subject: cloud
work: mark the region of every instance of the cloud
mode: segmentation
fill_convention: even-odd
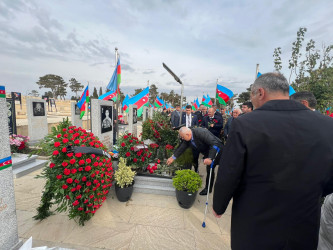
[[[155,72],[155,70],[150,69],[148,70],[143,72],[143,74],[154,74]]]
[[[121,64],[121,68],[122,70],[132,72],[132,73],[135,72],[135,69],[134,69],[130,66],[127,64]]]

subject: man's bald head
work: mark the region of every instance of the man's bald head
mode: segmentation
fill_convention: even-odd
[[[190,141],[192,137],[192,133],[191,129],[190,129],[186,127],[183,127],[179,129],[179,136],[183,139],[187,141]]]
[[[215,112],[215,109],[213,108],[209,108],[208,111],[208,115],[209,117],[213,117]]]

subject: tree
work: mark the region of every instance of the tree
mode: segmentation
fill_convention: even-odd
[[[237,98],[237,102],[241,104],[248,101],[252,101],[250,99],[250,95],[251,87],[250,87],[246,89],[248,91],[243,92],[240,94],[239,94]]]
[[[99,92],[99,96],[103,95],[102,87],[100,87]]]
[[[158,93],[157,89],[158,89],[155,84],[151,84],[153,85],[150,85],[149,94],[149,102],[153,104],[155,102],[157,95],[158,97]]]
[[[38,87],[41,88],[50,88],[52,92],[54,97],[57,99],[60,93],[62,96],[65,92],[65,96],[67,93],[66,88],[68,84],[66,83],[65,82],[62,77],[61,77],[57,75],[49,74],[42,77],[40,77],[38,82],[35,83],[40,86]]]
[[[44,95],[50,97],[48,98],[53,98],[54,97],[52,92],[50,91],[48,91],[44,93]]]
[[[59,86],[57,89],[55,94],[61,98],[59,99],[63,98],[61,99],[65,100],[65,95],[66,97],[67,92],[66,88],[63,86]]]
[[[142,88],[139,88],[134,90],[136,92],[130,96],[132,97],[138,94],[144,90]]]
[[[98,95],[96,87],[94,87],[92,98],[93,99],[98,99]]]
[[[69,86],[72,92],[75,92],[75,96],[78,97],[77,92],[79,92],[83,90],[84,86],[80,83],[74,78],[71,78],[69,81]]]
[[[277,47],[279,48],[275,48],[274,51],[273,55],[274,59],[274,67],[276,71],[280,71],[282,68],[281,53],[281,47]]]
[[[37,90],[33,90],[28,94],[29,96],[38,97],[39,95],[39,94]]]

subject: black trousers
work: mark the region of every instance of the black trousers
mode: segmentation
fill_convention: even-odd
[[[219,163],[222,152],[222,150],[221,150],[215,159],[214,162],[212,169],[211,177],[211,181],[210,185],[209,190],[212,190],[213,188],[215,177],[215,168]],[[206,180],[205,189],[208,189],[209,180],[210,170],[211,166],[210,165],[206,165]]]
[[[193,164],[195,172],[199,172],[198,171],[199,162],[198,161],[200,152],[198,151],[194,148],[192,148],[193,158]]]

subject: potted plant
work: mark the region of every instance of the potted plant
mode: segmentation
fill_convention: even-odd
[[[184,170],[180,170],[176,171],[176,175],[173,179],[173,186],[175,187],[176,191],[176,196],[178,203],[182,208],[186,208],[187,209],[191,207],[194,203],[197,193],[202,184],[202,181],[198,173],[188,169],[182,169]]]
[[[119,201],[124,202],[128,201],[130,199],[133,192],[134,178],[134,177],[136,173],[135,171],[132,171],[131,167],[127,166],[126,164],[126,160],[123,158],[119,158],[119,160],[118,169],[116,170],[114,175],[115,179],[115,187],[116,195]]]

